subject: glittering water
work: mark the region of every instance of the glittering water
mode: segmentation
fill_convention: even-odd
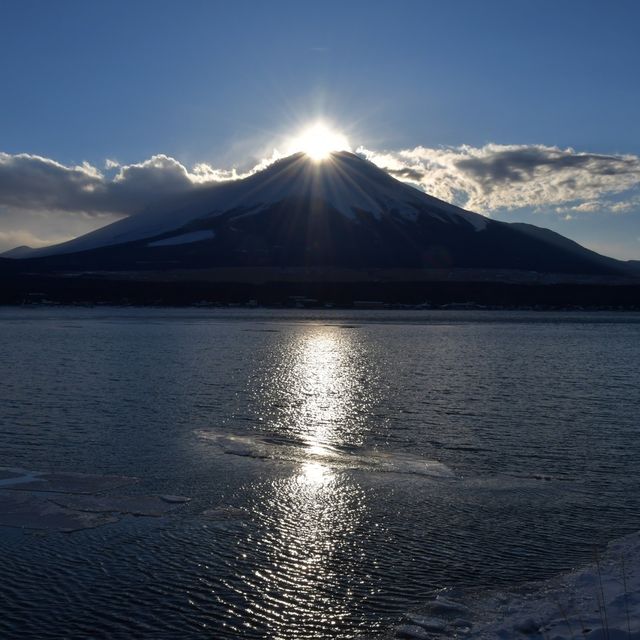
[[[132,518],[93,530],[39,535],[8,528],[0,530],[0,637],[51,638],[174,637],[343,638],[380,633],[402,613],[442,586],[486,587],[545,577],[590,557],[594,545],[639,528],[640,316],[631,314],[557,314],[497,312],[350,312],[7,308],[1,310],[0,465],[31,469],[136,475],[142,480],[127,492],[185,494],[194,499],[168,519]]]

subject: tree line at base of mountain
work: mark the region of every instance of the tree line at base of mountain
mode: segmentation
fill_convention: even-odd
[[[270,306],[333,306],[344,307],[361,306],[374,308],[392,305],[459,305],[501,308],[595,308],[640,310],[640,283],[617,284],[613,285],[564,283],[554,284],[530,284],[498,282],[283,282],[246,283],[236,282],[145,281],[86,276],[56,277],[41,275],[20,275],[3,279],[0,288],[0,304],[23,304],[49,302],[63,304],[119,304],[177,306],[228,304],[246,304]]]

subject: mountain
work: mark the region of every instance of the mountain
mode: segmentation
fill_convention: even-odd
[[[640,260],[629,260],[625,263],[628,267],[628,268],[637,273],[640,274]]]
[[[71,241],[33,251],[22,247],[4,255],[32,271],[55,270],[123,271],[242,267],[318,267],[352,269],[461,269],[611,276],[627,273],[625,264],[588,250],[558,234],[530,225],[498,222],[439,200],[397,180],[364,158],[342,151],[319,163],[301,153],[292,155],[245,179],[203,187],[187,197],[162,204],[148,211],[116,222]]]
[[[34,249],[26,245],[21,245],[10,250],[6,251],[0,255],[0,257],[7,258],[17,258],[28,257],[34,253]]]

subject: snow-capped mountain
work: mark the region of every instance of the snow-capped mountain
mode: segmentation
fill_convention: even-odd
[[[323,162],[315,162],[302,153],[292,155],[245,179],[204,187],[180,202],[176,201],[119,221],[68,242],[36,250],[15,250],[9,257],[55,268],[116,269],[146,269],[251,266],[301,267],[312,266],[363,268],[454,268],[523,270],[564,273],[613,274],[621,271],[623,263],[596,254],[555,233],[529,225],[498,222],[438,200],[394,178],[370,162],[349,152],[338,152]]]

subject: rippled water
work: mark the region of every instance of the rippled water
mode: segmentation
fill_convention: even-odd
[[[194,499],[169,519],[129,518],[123,522],[77,533],[37,535],[7,528],[0,530],[0,636],[8,637],[346,638],[380,633],[402,613],[442,586],[481,588],[548,576],[590,558],[593,546],[639,528],[640,316],[631,314],[564,314],[497,312],[351,312],[1,308],[0,465],[31,469],[136,475],[142,480],[127,492],[184,494]]]

